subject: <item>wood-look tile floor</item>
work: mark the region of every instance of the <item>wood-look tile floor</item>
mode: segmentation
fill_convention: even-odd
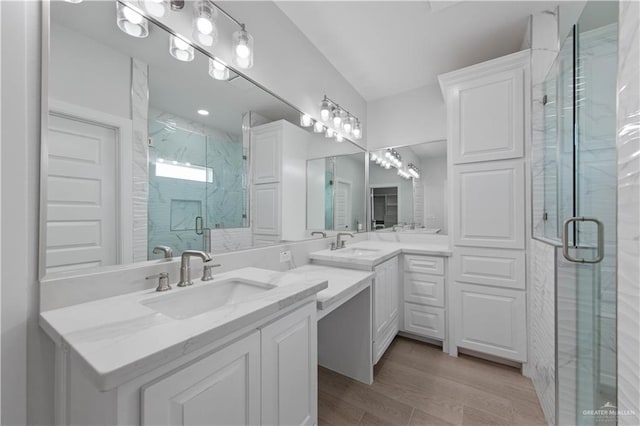
[[[512,426],[545,425],[544,416],[530,380],[522,376],[517,369],[462,355],[456,358],[443,353],[439,347],[401,337],[397,337],[376,366],[373,385],[366,385],[321,367],[318,374],[319,390],[318,419],[320,425],[507,425]]]

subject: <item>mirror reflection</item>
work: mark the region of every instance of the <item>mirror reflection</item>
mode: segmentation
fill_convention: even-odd
[[[446,141],[436,141],[422,144],[374,151],[370,155],[369,175],[371,219],[371,229],[380,232],[406,232],[447,234],[447,174]]]
[[[312,230],[364,231],[366,216],[364,196],[365,192],[365,153],[356,153],[309,160],[307,164],[307,229]]]
[[[216,252],[235,250],[305,238],[304,209],[305,189],[303,177],[307,159],[363,151],[348,142],[337,143],[300,126],[299,111],[228,69],[222,71],[197,49],[185,56],[170,54],[171,35],[149,21],[147,38],[132,37],[117,29],[116,2],[51,2],[48,77],[48,130],[43,136],[43,213],[44,274],[138,262],[176,256],[188,248]],[[293,171],[301,184],[291,186],[286,171]],[[302,204],[286,204],[285,193]],[[276,178],[257,177],[262,171]],[[364,213],[352,213],[364,221]],[[299,216],[297,223],[287,218]]]

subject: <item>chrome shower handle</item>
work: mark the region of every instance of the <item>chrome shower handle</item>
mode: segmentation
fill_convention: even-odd
[[[572,262],[579,263],[588,263],[593,264],[601,262],[604,257],[604,224],[599,220],[595,218],[583,217],[572,217],[565,220],[563,223],[562,246],[564,258]],[[597,248],[597,255],[594,259],[575,258],[569,254],[569,225],[574,222],[596,222],[598,235]]]

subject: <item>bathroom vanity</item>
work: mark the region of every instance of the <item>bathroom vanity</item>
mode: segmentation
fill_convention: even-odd
[[[327,287],[326,280],[298,274],[276,272],[255,268],[244,268],[217,276],[210,282],[196,281],[194,285],[161,293],[147,290],[40,313],[40,324],[56,344],[56,424],[148,425],[209,424],[214,417],[217,424],[315,424],[317,416],[317,356],[316,293]]]

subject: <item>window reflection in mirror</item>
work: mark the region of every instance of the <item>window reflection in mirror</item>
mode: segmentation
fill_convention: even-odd
[[[387,149],[373,151],[370,156],[369,175],[371,219],[371,230],[381,232],[408,232],[447,235],[447,173],[446,140],[421,144],[394,148],[400,158],[399,163],[387,162]],[[409,164],[416,166],[419,177],[412,176],[407,172]]]

